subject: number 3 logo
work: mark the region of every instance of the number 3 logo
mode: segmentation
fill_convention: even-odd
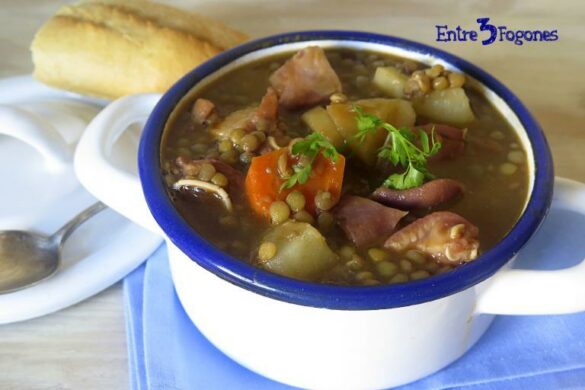
[[[482,45],[488,45],[494,42],[497,36],[497,30],[495,26],[494,25],[487,23],[489,22],[489,18],[478,18],[477,21],[480,25],[479,29],[481,30],[479,31],[489,31],[490,35],[487,39],[482,41]]]

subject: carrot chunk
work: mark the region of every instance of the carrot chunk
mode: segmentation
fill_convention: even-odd
[[[283,184],[286,180],[280,176],[278,165],[279,156],[286,153],[288,157],[288,168],[298,163],[298,156],[288,156],[288,148],[283,148],[278,150],[253,158],[246,177],[245,183],[246,193],[250,204],[253,210],[260,215],[269,218],[269,208],[272,203],[279,200],[284,200],[289,193],[295,190],[300,191],[305,197],[306,202],[305,209],[316,216],[315,197],[319,191],[327,191],[331,193],[333,201],[337,202],[341,194],[345,161],[342,155],[334,162],[320,154],[314,160],[309,178],[304,184],[297,184],[291,188],[283,188]]]

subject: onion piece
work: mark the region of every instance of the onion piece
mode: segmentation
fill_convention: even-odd
[[[200,188],[208,192],[215,193],[220,199],[223,203],[226,209],[231,212],[233,208],[231,200],[227,192],[222,188],[214,184],[207,182],[199,180],[191,179],[181,179],[173,184],[173,189],[179,189],[183,187],[189,187]]]
[[[276,140],[273,136],[269,136],[267,137],[267,141],[269,145],[269,146],[273,148],[273,150],[277,150],[283,148],[277,144]]]

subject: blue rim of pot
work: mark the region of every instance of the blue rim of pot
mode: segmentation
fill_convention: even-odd
[[[271,36],[248,42],[220,54],[199,66],[180,79],[161,99],[152,112],[146,124],[141,138],[138,157],[139,173],[145,198],[152,214],[171,242],[195,262],[205,269],[232,284],[261,295],[290,303],[313,307],[344,310],[371,310],[393,308],[419,304],[448,296],[469,288],[489,278],[514,257],[538,228],[546,216],[552,200],[554,174],[551,153],[542,129],[527,109],[513,93],[499,81],[478,67],[458,57],[438,49],[419,43],[396,37],[365,32],[330,30],[293,32]],[[429,55],[444,60],[483,83],[504,100],[517,116],[527,132],[535,159],[534,184],[526,209],[513,228],[497,245],[471,262],[458,267],[452,271],[420,280],[402,284],[369,286],[339,286],[301,281],[268,272],[226,254],[201,237],[179,214],[170,200],[161,172],[160,157],[160,144],[166,121],[177,104],[198,82],[222,67],[247,54],[264,48],[296,42],[310,42],[319,40],[338,40],[381,44]]]

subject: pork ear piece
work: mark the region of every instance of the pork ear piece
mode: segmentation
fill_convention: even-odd
[[[371,198],[376,201],[388,206],[406,210],[430,208],[451,200],[463,194],[463,187],[458,181],[450,179],[436,179],[415,188],[404,190],[396,190],[385,187],[379,187],[372,193]]]
[[[333,93],[337,93],[342,91],[341,83],[337,75],[331,66],[322,48],[315,46],[310,46],[298,52],[271,75],[269,80],[271,85],[276,91],[279,97],[279,104],[290,109],[309,106],[323,102],[330,97]]]
[[[357,196],[345,196],[334,210],[334,214],[337,221],[345,233],[348,239],[352,241],[355,245],[359,247],[373,244],[393,233],[397,224],[408,212],[403,211],[387,207],[369,199]]]
[[[413,222],[392,235],[384,242],[384,247],[399,252],[415,249],[427,254],[439,262],[451,265],[456,265],[473,260],[478,256],[479,244],[479,229],[464,218],[452,212],[443,211],[430,214]]]

